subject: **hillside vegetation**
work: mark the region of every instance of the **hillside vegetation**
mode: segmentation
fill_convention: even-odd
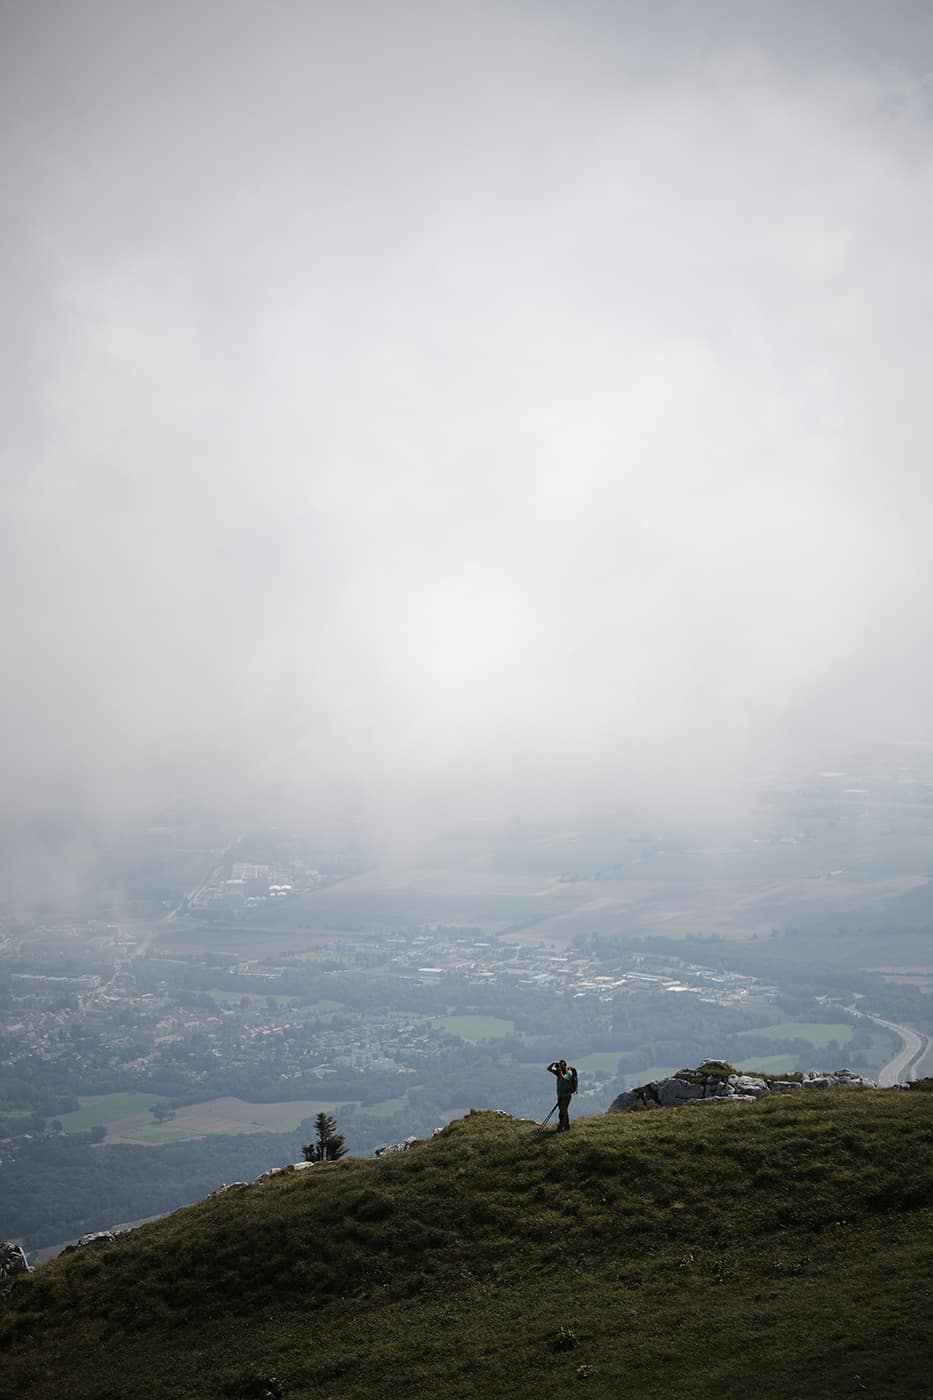
[[[491,1112],[473,1113],[405,1154],[319,1166],[218,1195],[108,1244],[60,1258],[16,1282],[0,1312],[0,1394],[13,1397],[113,1400],[329,1397],[553,1397],[579,1385],[591,1396],[787,1399],[867,1394],[892,1400],[933,1395],[933,1094],[831,1090],[770,1098],[748,1105],[712,1105],[578,1120],[566,1136]]]

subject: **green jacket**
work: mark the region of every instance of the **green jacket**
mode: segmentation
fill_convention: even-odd
[[[568,1067],[565,1073],[556,1067],[550,1072],[554,1073],[557,1081],[557,1092],[559,1100],[570,1099],[573,1093],[573,1075],[572,1068]]]

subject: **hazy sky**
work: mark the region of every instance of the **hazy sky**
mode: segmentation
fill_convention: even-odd
[[[466,811],[598,807],[653,788],[677,803],[843,736],[932,737],[931,382],[933,327],[933,8],[926,3],[774,2],[379,3],[9,0],[0,7],[0,127],[3,144],[3,399],[4,799],[10,811],[79,806],[120,811],[193,791],[212,801],[348,801],[386,825]]]

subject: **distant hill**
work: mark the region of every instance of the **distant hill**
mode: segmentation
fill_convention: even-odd
[[[33,1400],[164,1400],[449,1397],[549,1397],[577,1393],[603,1397],[805,1400],[863,1394],[896,1400],[933,1394],[933,1094],[912,1092],[832,1090],[577,1121],[565,1136],[492,1112],[472,1113],[407,1152],[373,1160],[346,1160],[224,1192],[120,1238],[53,1261],[14,1283],[0,1309],[0,1395]]]

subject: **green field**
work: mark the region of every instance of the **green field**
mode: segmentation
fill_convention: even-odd
[[[169,1143],[190,1140],[197,1135],[192,1132],[191,1127],[170,1120],[162,1123],[155,1122],[145,1123],[124,1132],[118,1140],[122,1142],[132,1142],[146,1146],[161,1146]]]
[[[115,1140],[151,1145],[163,1145],[170,1142],[218,1134],[231,1135],[259,1132],[293,1132],[305,1121],[321,1111],[338,1115],[349,1101],[309,1100],[256,1104],[232,1098],[211,1100],[178,1108],[173,1118],[161,1124],[147,1120],[117,1124],[114,1133]]]
[[[151,1145],[158,1145],[215,1134],[236,1134],[256,1132],[294,1132],[303,1121],[319,1112],[338,1113],[349,1101],[309,1100],[254,1104],[232,1098],[211,1100],[178,1108],[173,1118],[159,1124],[147,1116],[152,1105],[165,1101],[164,1096],[141,1093],[120,1093],[105,1096],[81,1098],[81,1109],[62,1116],[60,1120],[66,1132],[85,1131],[95,1125],[114,1126],[113,1140]],[[370,1111],[391,1113],[396,1110],[381,1105]],[[403,1105],[404,1099],[387,1102]]]
[[[794,1073],[798,1058],[795,1053],[771,1055],[757,1055],[743,1062],[740,1068],[745,1073],[775,1075]]]
[[[146,1093],[118,1093],[102,1096],[80,1096],[81,1107],[77,1110],[60,1116],[62,1127],[67,1132],[85,1131],[94,1126],[105,1126],[117,1120],[144,1113],[153,1105],[164,1101],[164,1096]]]
[[[475,1042],[483,1040],[501,1038],[514,1032],[514,1021],[493,1016],[473,1015],[452,1015],[435,1018],[432,1023],[435,1028],[442,1029],[467,1041]]]
[[[594,1073],[614,1075],[617,1071],[621,1051],[613,1052],[597,1052],[576,1060],[576,1067],[580,1070],[590,1073]]]
[[[622,1076],[621,1081],[627,1089],[636,1088],[653,1081],[674,1075],[682,1066],[677,1065],[673,1066],[652,1066],[646,1069]]]
[[[872,1035],[871,1045],[865,1051],[869,1064],[879,1069],[889,1060],[894,1052],[896,1042],[894,1037],[886,1032],[880,1031]]]
[[[823,1048],[835,1039],[841,1047],[849,1043],[854,1033],[854,1026],[850,1023],[821,1023],[784,1021],[776,1024],[738,1033],[747,1036],[762,1036],[771,1039],[802,1039],[807,1041],[817,1049]]]
[[[363,1106],[362,1111],[377,1117],[390,1117],[406,1108],[409,1102],[407,1094],[377,1103],[379,1104]]]

